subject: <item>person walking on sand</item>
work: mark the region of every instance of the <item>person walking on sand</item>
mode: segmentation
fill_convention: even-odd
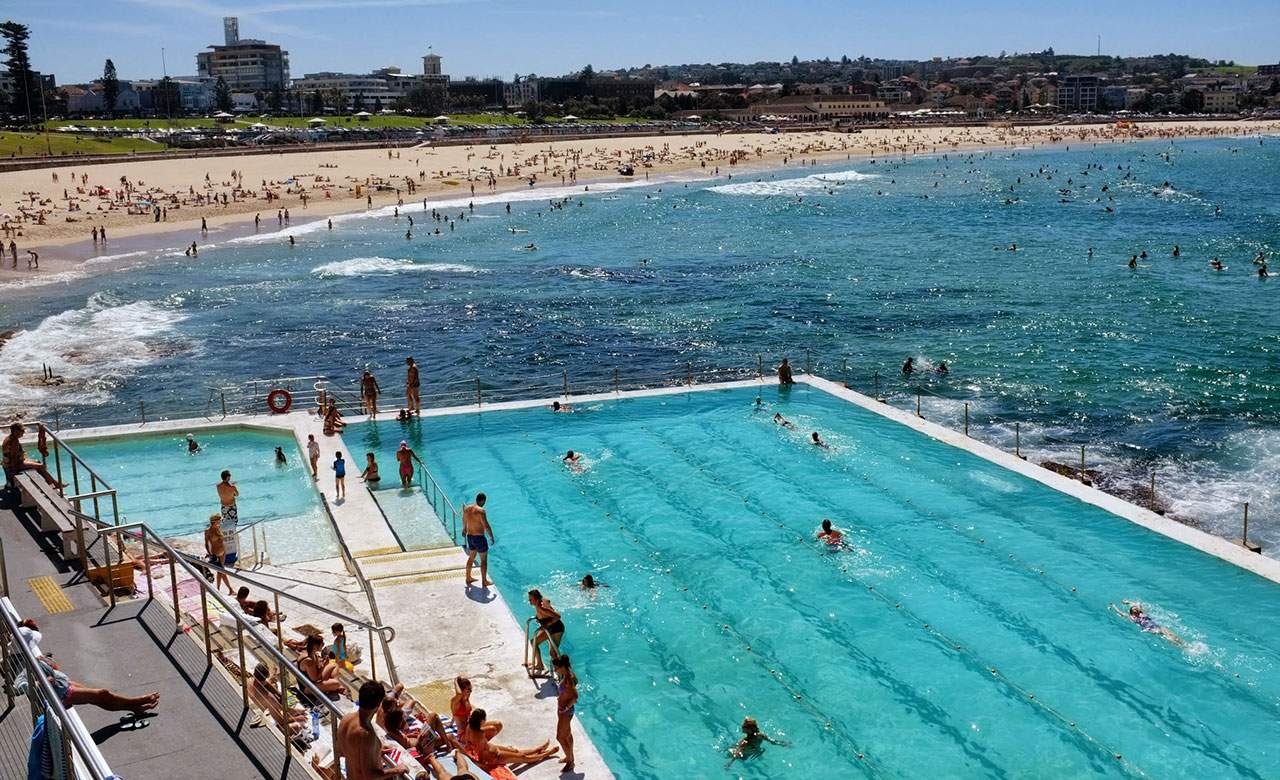
[[[419,370],[415,362],[414,358],[411,356],[406,358],[407,371],[406,372],[406,405],[410,411],[416,414],[420,414],[420,377]]]
[[[361,393],[365,410],[371,417],[377,415],[377,399],[380,392],[380,388],[373,374],[369,370],[364,370],[361,380]]]
[[[320,456],[320,448],[314,434],[308,434],[308,439],[306,447],[308,457],[313,475],[313,480],[318,480],[318,463]]]
[[[334,462],[332,467],[335,475],[335,500],[343,499],[345,495],[345,484],[346,464],[342,452],[340,451],[336,453]]]
[[[487,587],[492,584],[487,577],[487,557],[489,546],[496,541],[485,511],[486,495],[482,492],[477,494],[474,504],[468,504],[463,506],[463,531],[467,544],[468,556],[466,565],[465,580],[467,585],[473,584],[472,567],[477,555],[480,560],[482,587]]]
[[[237,504],[238,488],[231,480],[231,473],[228,469],[221,472],[221,480],[216,487],[219,498],[225,553],[225,565],[229,567],[235,564],[238,558],[238,508]]]

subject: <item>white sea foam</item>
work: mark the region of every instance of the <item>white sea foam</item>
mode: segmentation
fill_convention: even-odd
[[[843,171],[818,173],[802,177],[769,181],[756,181],[732,183],[709,187],[708,191],[729,195],[756,196],[798,196],[827,191],[834,185],[843,185],[848,183],[880,178],[879,174],[866,174],[851,170]]]
[[[84,308],[70,310],[48,317],[32,328],[19,331],[0,348],[0,410],[31,411],[53,405],[96,405],[108,402],[115,387],[166,354],[165,343],[185,316],[174,309],[149,301],[122,303],[103,293],[95,293]],[[41,372],[43,364],[50,366],[62,384],[44,384]]]
[[[16,279],[0,284],[0,291],[7,289],[21,289],[66,283],[91,276],[93,272],[88,268],[97,265],[111,264],[117,266],[116,270],[125,270],[136,267],[137,263],[121,263],[122,260],[140,257],[153,257],[158,253],[146,250],[140,250],[111,255],[106,255],[90,258],[75,267],[54,273],[37,275]]]
[[[312,269],[312,273],[322,278],[331,278],[388,275],[402,273],[485,273],[484,269],[469,265],[452,263],[416,263],[408,259],[397,259],[376,256],[372,257],[359,257],[324,264]]]

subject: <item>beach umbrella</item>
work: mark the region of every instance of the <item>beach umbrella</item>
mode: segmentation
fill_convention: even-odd
[[[318,125],[325,124],[327,120],[315,117],[307,121],[307,125]]]
[[[579,117],[572,115],[567,115],[561,118],[565,121],[578,121]]]

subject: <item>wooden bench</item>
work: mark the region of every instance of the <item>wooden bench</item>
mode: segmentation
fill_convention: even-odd
[[[110,569],[110,579],[108,575],[108,568],[104,566],[90,568],[86,574],[87,578],[93,584],[105,588],[112,584],[117,592],[124,591],[131,595],[134,590],[134,583],[135,571],[131,562],[111,564]]]
[[[64,560],[78,560],[78,552],[76,522],[70,512],[71,504],[39,476],[28,471],[19,474],[13,479],[22,494],[21,506],[34,510],[39,519],[40,530],[47,534],[57,534],[59,538],[61,553]]]

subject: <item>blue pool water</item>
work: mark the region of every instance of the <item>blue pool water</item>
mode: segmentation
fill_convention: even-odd
[[[94,278],[0,291],[0,330],[19,330],[0,350],[0,411],[61,412],[64,419],[132,418],[143,400],[150,415],[206,413],[209,384],[273,375],[321,373],[352,380],[369,364],[390,392],[399,392],[406,353],[419,358],[428,397],[479,375],[491,391],[584,378],[713,367],[747,367],[811,349],[816,371],[839,377],[848,359],[854,386],[867,391],[878,368],[883,391],[906,403],[916,384],[970,404],[975,433],[1011,444],[1015,419],[1032,458],[1074,459],[1085,442],[1090,462],[1124,484],[1146,485],[1152,470],[1172,511],[1219,533],[1238,534],[1242,501],[1252,502],[1251,528],[1270,551],[1280,550],[1280,494],[1272,477],[1280,463],[1280,316],[1278,279],[1256,280],[1250,257],[1280,248],[1280,140],[1270,137],[995,152],[909,160],[858,160],[716,180],[591,191],[546,188],[512,194],[511,214],[499,203],[447,207],[457,227],[429,237],[420,211],[413,241],[405,241],[406,217],[379,211],[336,220],[332,233],[295,212],[296,248],[276,234],[230,243],[214,219],[210,236],[177,236],[174,245],[200,240],[200,256],[107,257],[94,267],[120,269]],[[901,381],[896,368],[906,356],[951,363],[951,378]],[[924,398],[930,417],[959,424],[961,407]],[[41,384],[40,365],[50,364],[67,384]],[[580,198],[552,211],[546,201],[570,191]],[[1132,272],[1126,260],[1144,249],[1151,256]],[[1217,275],[1205,263],[1215,255],[1230,267]]]
[[[288,563],[338,556],[338,546],[303,456],[291,434],[239,429],[195,430],[202,451],[189,455],[184,434],[150,434],[72,441],[71,446],[105,481],[118,491],[121,514],[126,521],[145,521],[163,536],[188,538],[202,544],[202,533],[210,516],[220,510],[215,486],[222,470],[229,469],[241,493],[237,502],[241,529],[260,521],[267,535],[266,545],[273,563]],[[249,560],[252,551],[250,531],[242,534],[242,557]],[[278,445],[286,452],[287,464],[277,465],[274,452]]]
[[[523,620],[522,592],[538,586],[566,616],[566,646],[584,683],[579,711],[590,734],[620,778],[723,777],[1274,777],[1280,774],[1280,668],[1279,586],[816,390],[764,388],[765,412],[752,412],[756,389],[711,391],[597,404],[563,416],[541,409],[430,418],[406,433],[454,498],[485,491],[497,538],[490,571]],[[725,752],[745,714],[792,743],[725,772]],[[1107,610],[1124,599],[1138,600],[1187,643],[1176,647]],[[407,435],[396,421],[352,426],[346,437],[375,446]],[[834,553],[812,537],[824,516],[848,531],[851,550]],[[589,470],[572,474],[559,459],[570,448],[587,455]],[[609,586],[590,597],[575,586],[585,571]],[[831,451],[807,444],[810,430],[820,430]],[[797,424],[785,431],[770,420],[777,411]]]

